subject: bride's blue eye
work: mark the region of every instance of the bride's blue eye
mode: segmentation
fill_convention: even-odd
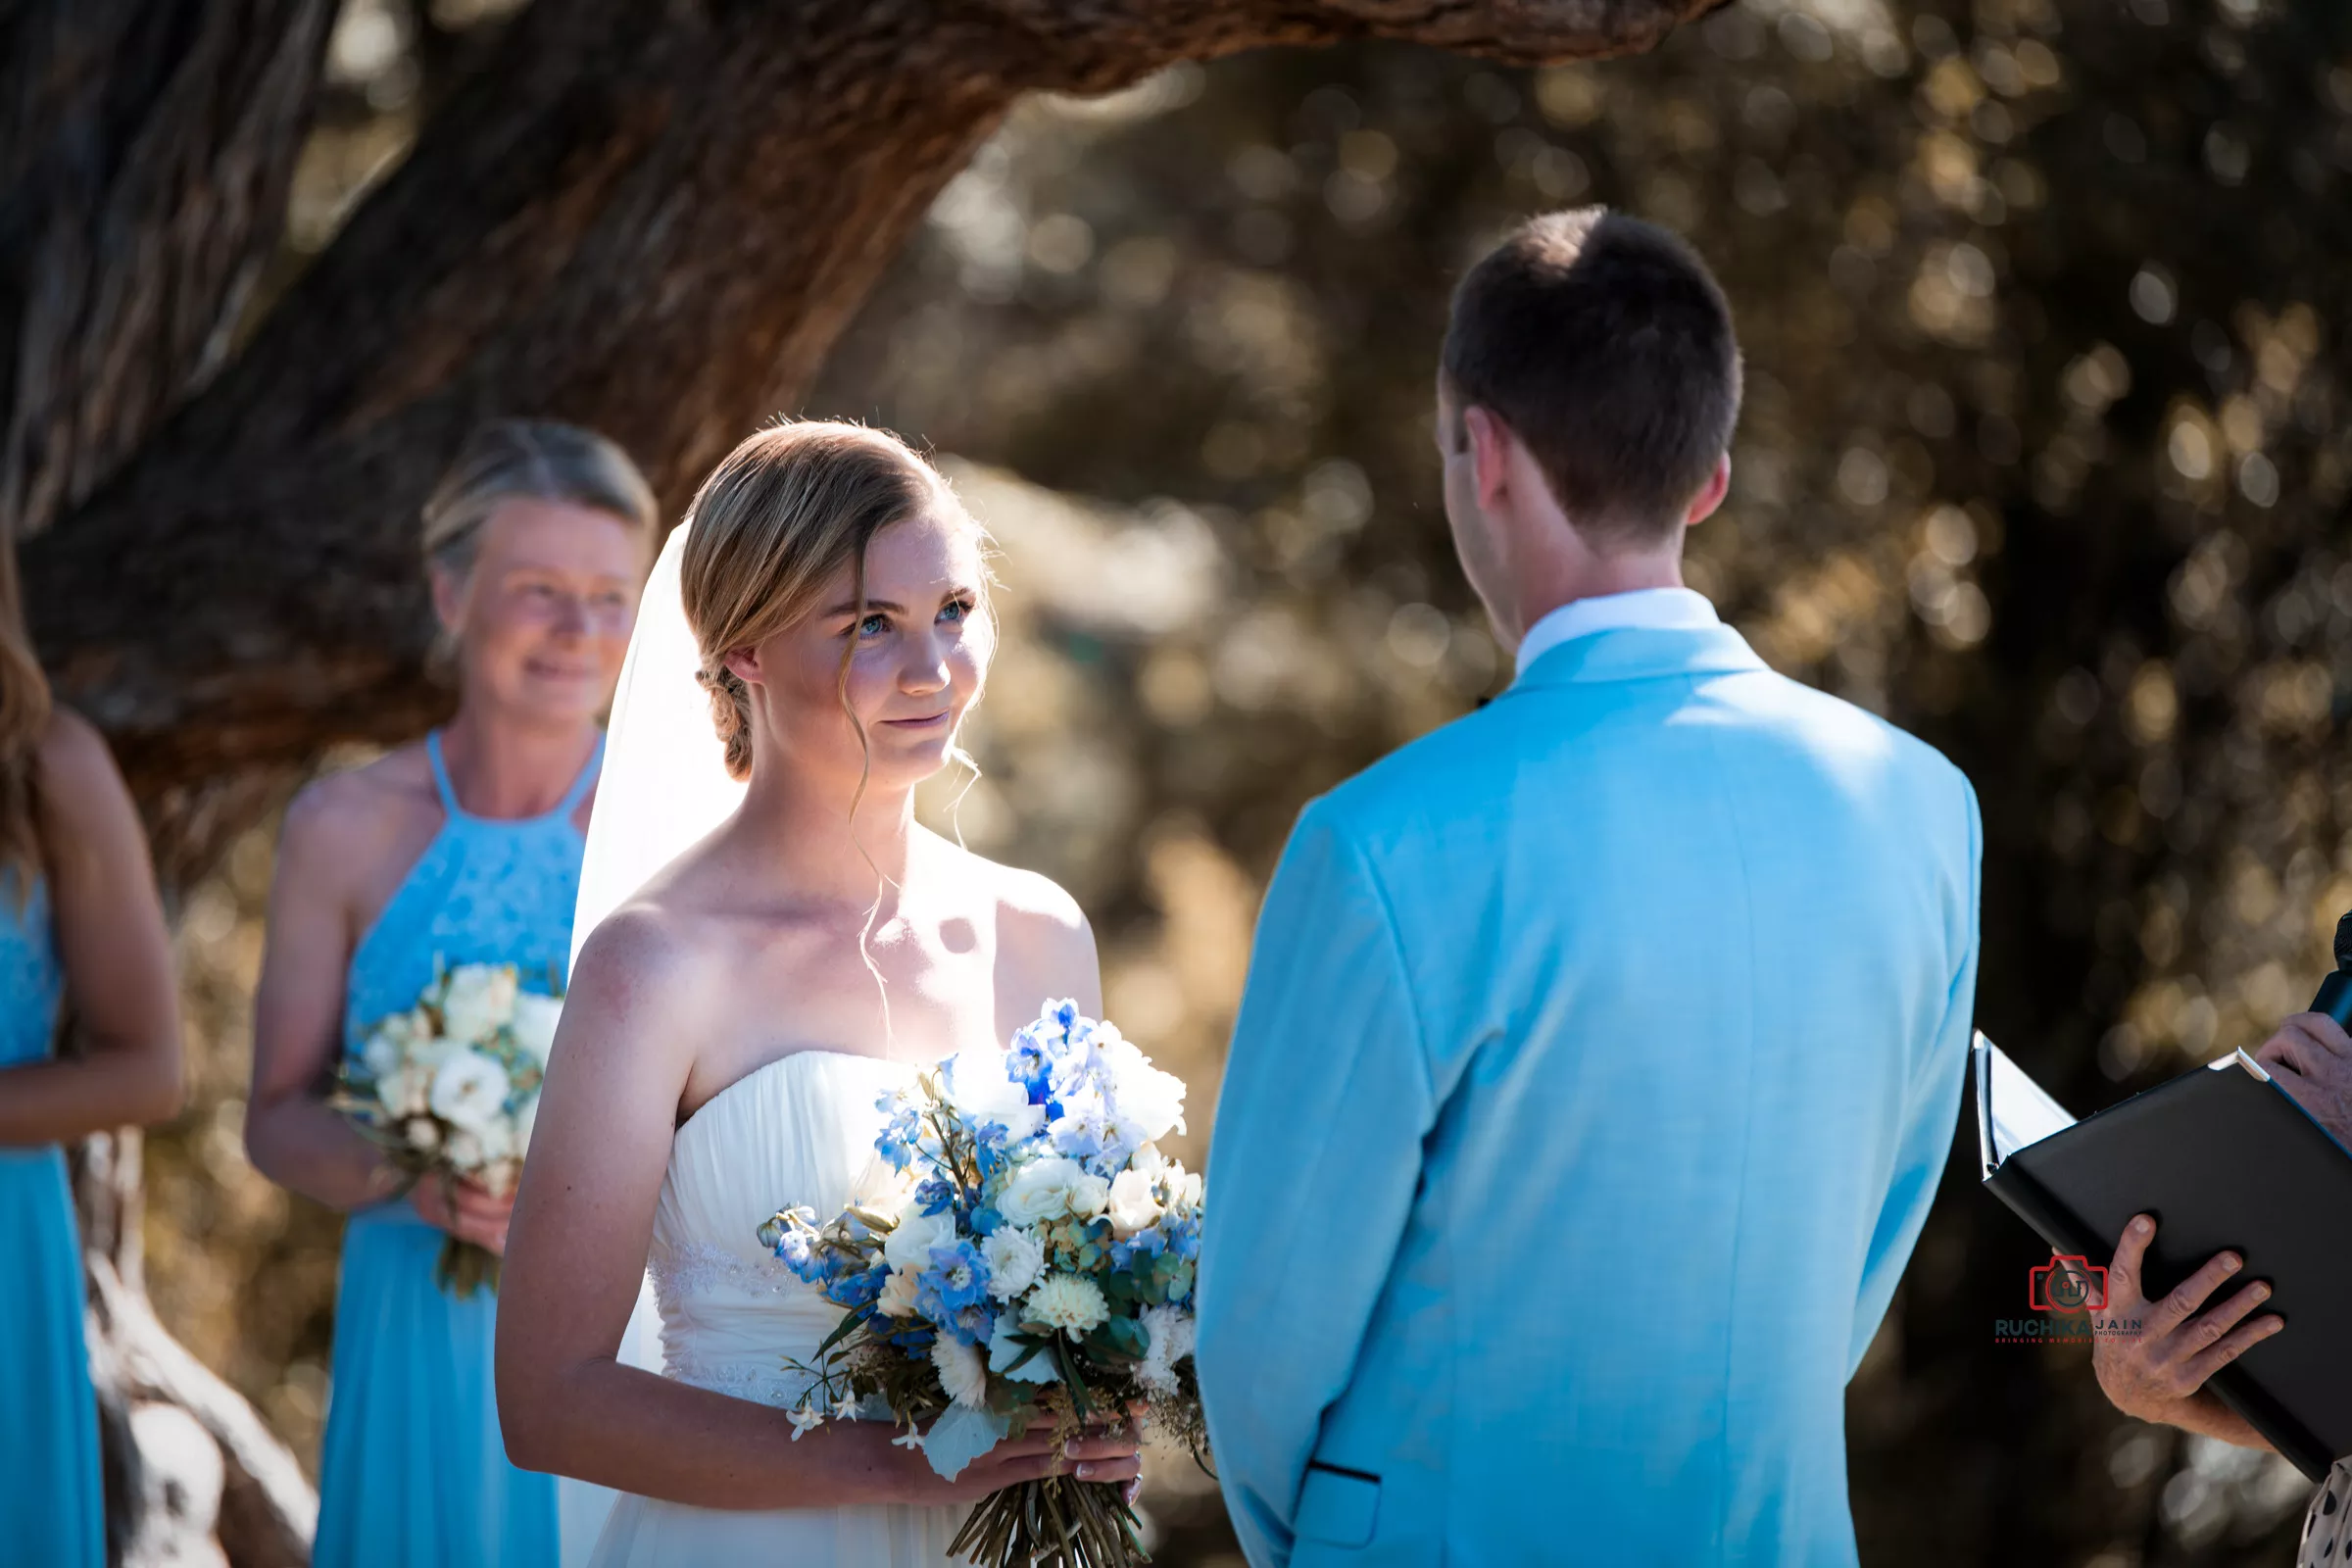
[[[967,618],[974,607],[969,600],[951,600],[941,611],[941,618],[960,621]]]
[[[880,612],[875,612],[867,616],[858,623],[858,632],[862,637],[878,637],[888,630],[889,623],[886,615]]]

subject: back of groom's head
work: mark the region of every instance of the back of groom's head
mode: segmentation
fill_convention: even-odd
[[[1668,541],[1728,449],[1740,399],[1740,363],[1728,302],[1702,261],[1681,238],[1653,224],[1594,207],[1543,215],[1525,223],[1470,270],[1456,290],[1442,359],[1444,380],[1456,409],[1450,442],[1461,444],[1460,409],[1475,405],[1500,417],[1534,457],[1565,515],[1592,541],[1648,549]]]

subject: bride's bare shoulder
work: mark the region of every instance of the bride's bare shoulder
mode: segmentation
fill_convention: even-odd
[[[995,901],[1000,962],[1013,977],[1013,984],[1035,990],[1038,995],[1077,995],[1089,1004],[1100,984],[1099,958],[1094,934],[1083,909],[1069,892],[1046,875],[960,851],[973,874]]]
[[[713,981],[726,970],[725,955],[713,951],[707,920],[688,903],[652,887],[608,914],[588,936],[572,971],[571,995],[595,999],[598,1005],[615,1015],[652,1012],[673,1017],[692,1010],[699,999],[713,994]]]

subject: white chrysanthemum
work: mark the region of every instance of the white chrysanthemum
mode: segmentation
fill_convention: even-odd
[[[543,1066],[548,1062],[553,1041],[563,1008],[563,999],[532,993],[521,993],[514,998],[510,1024],[516,1046]]]
[[[446,1034],[454,1040],[470,1044],[487,1042],[513,1018],[518,988],[517,971],[510,964],[466,964],[450,971],[441,1005]]]
[[[1140,1318],[1148,1338],[1148,1350],[1137,1370],[1138,1380],[1161,1394],[1175,1394],[1179,1387],[1174,1367],[1194,1351],[1198,1324],[1193,1314],[1169,1305],[1147,1306]]]
[[[930,1356],[940,1378],[942,1389],[954,1403],[976,1407],[985,1406],[988,1387],[986,1367],[977,1349],[943,1332],[935,1339]]]
[[[468,1050],[452,1053],[433,1072],[429,1102],[433,1114],[453,1126],[482,1138],[503,1118],[505,1102],[514,1087],[500,1062],[482,1053]]]
[[[1075,1340],[1092,1331],[1107,1319],[1108,1307],[1101,1289],[1094,1281],[1075,1274],[1059,1273],[1048,1277],[1029,1297],[1022,1312],[1027,1322],[1040,1328],[1060,1332]]]
[[[1044,1266],[1044,1247],[1032,1231],[1015,1226],[1003,1226],[982,1242],[982,1251],[990,1271],[989,1293],[999,1300],[1010,1301],[1027,1292],[1036,1281]]]

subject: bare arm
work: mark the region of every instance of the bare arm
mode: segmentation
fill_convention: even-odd
[[[182,1102],[181,1040],[169,940],[141,827],[126,789],[100,737],[80,718],[62,711],[54,715],[39,752],[40,824],[56,937],[69,1004],[79,1025],[84,1052],[76,1057],[0,1069],[0,1145],[35,1145],[68,1141],[109,1127],[164,1121],[176,1114]]]
[[[324,1100],[340,1051],[345,980],[354,941],[347,895],[356,846],[324,789],[315,784],[299,795],[287,812],[271,893],[265,956],[255,1001],[254,1069],[246,1131],[247,1151],[256,1167],[278,1184],[334,1208],[352,1209],[388,1200],[400,1191],[401,1174]]]
[[[694,1506],[742,1509],[967,1501],[1054,1469],[1043,1438],[1001,1445],[949,1484],[917,1453],[894,1446],[888,1423],[833,1422],[794,1443],[785,1412],[620,1365],[615,1356],[637,1292],[695,1039],[710,1030],[728,995],[724,979],[662,927],[661,915],[630,909],[606,920],[586,945],[573,974],[518,1196],[501,1292],[497,1373],[501,1425],[514,1462]],[[1102,1480],[1124,1480],[1136,1473],[1132,1441],[1072,1444],[1068,1462],[1100,1461]]]

